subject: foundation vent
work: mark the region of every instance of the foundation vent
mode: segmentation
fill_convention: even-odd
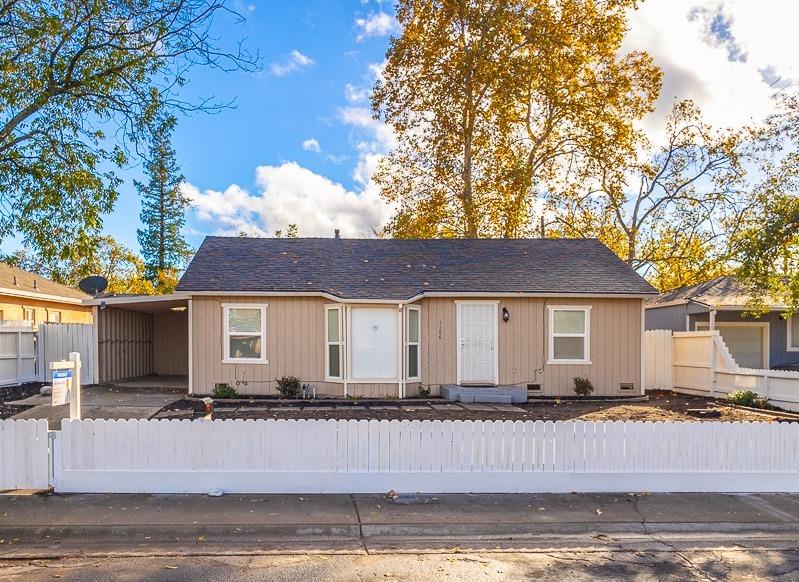
[[[541,384],[527,384],[527,391],[530,392],[540,392],[541,390]]]
[[[620,391],[633,391],[634,389],[634,384],[632,383],[620,383],[619,386]]]

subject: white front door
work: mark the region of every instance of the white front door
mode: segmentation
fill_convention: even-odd
[[[457,302],[458,349],[458,371],[457,384],[497,384],[497,320],[498,316],[497,303],[469,302]]]

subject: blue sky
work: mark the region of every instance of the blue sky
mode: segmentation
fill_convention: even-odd
[[[351,2],[317,2],[254,2],[235,6],[246,18],[246,24],[237,24],[226,18],[217,21],[215,33],[225,42],[232,42],[245,35],[247,48],[260,52],[263,68],[257,73],[227,73],[205,69],[195,69],[183,94],[191,98],[214,96],[221,102],[235,100],[235,107],[213,114],[198,113],[180,118],[173,142],[182,171],[188,182],[204,190],[225,190],[231,183],[256,192],[256,167],[294,162],[352,191],[360,189],[353,175],[363,140],[369,138],[369,131],[346,120],[347,113],[363,116],[368,108],[368,91],[376,77],[370,68],[382,62],[388,43],[388,33],[395,24],[386,13],[392,10],[373,3]],[[105,220],[105,230],[127,245],[136,248],[136,224],[130,218],[139,214],[139,202],[131,181],[140,176],[140,167],[124,172],[125,180],[115,212]],[[187,233],[192,244],[199,244],[203,235],[219,231],[218,221],[201,221],[190,211]]]
[[[266,2],[241,0],[235,5],[248,19],[242,26],[220,18],[215,33],[227,44],[246,36],[248,48],[260,51],[264,69],[257,73],[224,73],[196,68],[184,95],[190,97],[216,96],[220,101],[236,100],[236,107],[213,115],[198,114],[180,119],[173,144],[187,182],[184,191],[192,200],[186,233],[191,244],[198,245],[204,235],[236,233],[242,230],[265,236],[294,222],[305,236],[330,236],[336,227],[346,236],[368,236],[389,218],[391,211],[381,200],[370,178],[381,156],[393,146],[392,130],[370,118],[368,93],[381,69],[390,34],[398,32],[391,4],[371,0]],[[675,99],[691,98],[698,103],[711,123],[732,127],[761,119],[773,110],[775,92],[791,86],[797,74],[799,40],[792,29],[799,15],[799,5],[777,0],[647,0],[630,18],[630,30],[623,49],[648,51],[664,71],[664,85],[657,109],[642,124],[655,142],[662,131],[663,121]],[[131,182],[140,172],[135,168],[124,173],[126,181],[115,211],[105,220],[105,231],[136,250],[139,204]]]

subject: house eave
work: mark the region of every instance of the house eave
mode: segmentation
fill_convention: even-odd
[[[9,288],[0,288],[0,295],[29,299],[34,299],[44,301],[75,305],[83,305],[83,299],[77,298],[73,298],[55,295]]]

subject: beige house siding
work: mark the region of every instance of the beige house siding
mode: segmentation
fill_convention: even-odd
[[[604,299],[580,298],[504,298],[499,301],[499,316],[505,306],[511,315],[508,322],[498,321],[498,374],[499,384],[507,385],[541,383],[543,394],[562,395],[572,394],[573,377],[586,376],[593,382],[596,396],[619,394],[619,382],[634,382],[636,391],[640,391],[640,365],[642,300],[614,298]],[[457,317],[455,300],[451,298],[427,298],[421,300],[422,312],[422,382],[437,394],[441,385],[455,383],[457,375]],[[546,364],[548,357],[548,305],[578,305],[591,307],[590,324],[590,365]],[[543,367],[543,374],[536,374],[536,370]]]
[[[512,298],[499,301],[499,314],[504,306],[510,310],[510,322],[498,321],[499,384],[541,383],[545,394],[571,394],[573,378],[579,375],[590,377],[596,389],[595,395],[619,394],[619,382],[631,382],[640,391],[641,299],[574,299]],[[325,382],[324,306],[331,301],[320,297],[280,297],[194,296],[192,303],[192,389],[197,394],[211,393],[216,383],[229,383],[242,394],[274,394],[276,378],[286,375],[297,376],[316,387],[318,393],[341,396],[345,392],[343,383]],[[429,386],[436,395],[441,385],[456,382],[457,351],[455,298],[426,298],[415,304],[421,306],[421,355],[422,385]],[[268,304],[266,349],[268,364],[222,364],[222,307],[224,303]],[[545,365],[543,374],[536,375],[535,370],[547,361],[547,305],[589,305],[591,365]],[[363,384],[347,383],[347,394],[358,397],[398,396],[397,383]],[[415,396],[419,382],[409,382],[406,387],[406,396]]]
[[[92,314],[91,307],[86,307],[79,305],[34,299],[0,295],[0,319],[20,321],[24,320],[24,309],[35,309],[35,324],[43,323],[52,320],[52,312],[60,312],[62,323],[92,323]]]
[[[160,375],[188,375],[188,314],[183,312],[153,314],[153,373]]]

